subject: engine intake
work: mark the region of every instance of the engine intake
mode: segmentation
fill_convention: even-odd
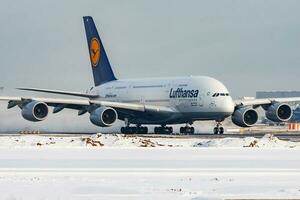
[[[234,113],[232,115],[232,122],[238,126],[243,127],[250,127],[254,125],[257,121],[258,120],[258,116],[257,112],[253,109],[251,108],[243,107],[234,111]]]
[[[95,125],[102,127],[107,127],[112,126],[115,121],[117,120],[118,116],[116,110],[112,108],[108,107],[99,107],[90,113],[90,121]]]
[[[49,109],[48,108],[47,104],[43,102],[31,101],[22,107],[22,115],[24,119],[35,122],[40,121],[42,121],[47,117]]]
[[[267,119],[271,120],[275,122],[284,122],[289,120],[292,116],[292,111],[291,107],[287,104],[281,103],[277,103],[270,105],[267,109],[265,114]]]

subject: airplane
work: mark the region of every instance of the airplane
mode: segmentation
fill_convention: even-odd
[[[88,113],[90,121],[94,125],[102,127],[111,127],[118,119],[124,121],[125,126],[121,128],[120,132],[126,134],[141,133],[145,134],[149,132],[146,125],[157,125],[154,129],[154,133],[159,134],[169,134],[173,132],[173,127],[167,125],[180,124],[186,124],[180,128],[180,133],[190,134],[194,134],[195,130],[192,125],[196,121],[213,120],[217,123],[213,130],[213,134],[224,134],[224,129],[221,124],[225,119],[231,117],[232,122],[238,126],[243,127],[251,127],[258,121],[258,114],[255,109],[261,106],[265,110],[265,114],[267,118],[275,122],[284,122],[290,120],[292,114],[292,110],[288,103],[300,101],[300,97],[284,98],[249,99],[233,100],[228,90],[223,83],[211,77],[203,76],[168,77],[158,78],[128,79],[125,80],[117,79],[114,74],[105,50],[92,17],[86,15],[83,19],[86,35],[94,81],[94,86],[86,93],[34,88],[16,88],[22,90],[40,92],[64,95],[69,95],[69,98],[22,97],[24,96],[15,97],[1,96],[0,100],[8,101],[8,109],[18,106],[24,119],[34,122],[45,120],[49,112],[49,107],[53,107],[53,113],[58,113],[65,109],[72,109],[77,110],[79,116]],[[81,97],[75,99],[70,96]]]

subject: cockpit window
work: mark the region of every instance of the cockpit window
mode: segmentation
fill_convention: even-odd
[[[215,93],[211,96],[214,97],[225,96],[229,96],[229,93]]]

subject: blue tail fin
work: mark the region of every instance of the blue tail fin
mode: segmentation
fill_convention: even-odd
[[[103,43],[102,43],[92,17],[88,16],[84,16],[83,19],[85,27],[86,34],[88,46],[89,48],[89,52],[92,68],[95,86],[111,81],[116,80],[104,48]]]

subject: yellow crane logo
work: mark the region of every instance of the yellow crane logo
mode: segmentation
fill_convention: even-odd
[[[100,43],[98,39],[94,37],[94,38],[91,39],[90,46],[90,56],[91,62],[93,67],[96,67],[98,65],[100,58]]]

